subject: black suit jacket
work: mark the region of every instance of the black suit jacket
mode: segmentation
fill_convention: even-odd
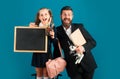
[[[63,48],[65,59],[67,62],[67,66],[66,68],[69,76],[73,76],[74,75],[78,72],[80,66],[81,67],[82,67],[84,71],[89,72],[95,69],[97,66],[93,56],[91,52],[91,49],[95,47],[96,46],[96,42],[91,36],[88,32],[83,26],[83,24],[72,24],[71,26],[71,30],[72,32],[76,30],[78,27],[82,33],[84,37],[87,42],[87,43],[83,45],[85,49],[84,56],[84,57],[79,65],[76,65],[75,62],[75,57],[68,52],[70,52],[68,40],[71,44],[73,44],[69,38],[64,30],[62,25],[57,27],[56,30],[57,30],[56,35],[57,33],[57,38],[59,39],[62,50]]]

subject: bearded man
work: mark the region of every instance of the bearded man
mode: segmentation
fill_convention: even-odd
[[[71,78],[69,79],[92,79],[93,77],[94,72],[97,67],[96,63],[93,56],[91,52],[91,49],[95,47],[96,46],[96,42],[93,38],[84,27],[83,24],[79,23],[80,24],[76,23],[72,23],[73,15],[73,11],[71,7],[69,6],[64,6],[61,10],[61,15],[60,13],[61,19],[62,24],[60,26],[56,27],[56,34],[61,46],[62,50],[63,50],[65,59],[67,63],[66,69],[69,77]],[[76,56],[73,53],[71,54],[70,46],[75,44],[70,40],[69,35],[77,29],[78,29],[79,27],[79,29],[82,33],[82,34],[84,37],[86,41],[86,43],[82,45],[77,46],[74,53],[78,53],[79,52],[83,54],[84,54],[84,56],[80,63],[76,64],[75,65],[76,60]]]

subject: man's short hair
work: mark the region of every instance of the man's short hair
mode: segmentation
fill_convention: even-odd
[[[69,10],[73,11],[71,7],[69,6],[65,6],[61,9],[61,13],[62,15],[62,11],[65,10]]]

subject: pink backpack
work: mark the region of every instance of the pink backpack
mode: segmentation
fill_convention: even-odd
[[[52,78],[56,77],[58,74],[64,70],[66,66],[66,61],[61,57],[60,57],[53,59],[52,60],[50,59],[47,63],[46,61],[46,66],[48,74],[49,77]]]

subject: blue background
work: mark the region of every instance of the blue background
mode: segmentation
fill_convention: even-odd
[[[60,23],[61,25],[60,14],[60,10],[63,6],[68,5],[72,7],[74,11],[74,17],[73,22],[80,23],[84,23],[85,27],[95,39],[97,42],[97,46],[92,51],[96,60],[98,67],[95,72],[94,79],[120,79],[119,74],[120,68],[120,60],[119,62],[120,54],[120,41],[119,43],[120,37],[120,9],[120,1],[118,0],[1,0],[0,3],[0,78],[5,79],[33,79],[35,78],[30,75],[33,73],[35,73],[34,69],[35,68],[31,66],[31,58],[32,54],[30,53],[17,53],[13,52],[14,34],[14,27],[17,26],[28,26],[30,22],[33,22],[35,18],[36,14],[39,9],[39,8],[46,7],[50,8],[52,10],[54,17],[54,22],[57,27]],[[59,78],[61,79],[69,79],[66,73],[66,71],[62,72],[63,76]]]

